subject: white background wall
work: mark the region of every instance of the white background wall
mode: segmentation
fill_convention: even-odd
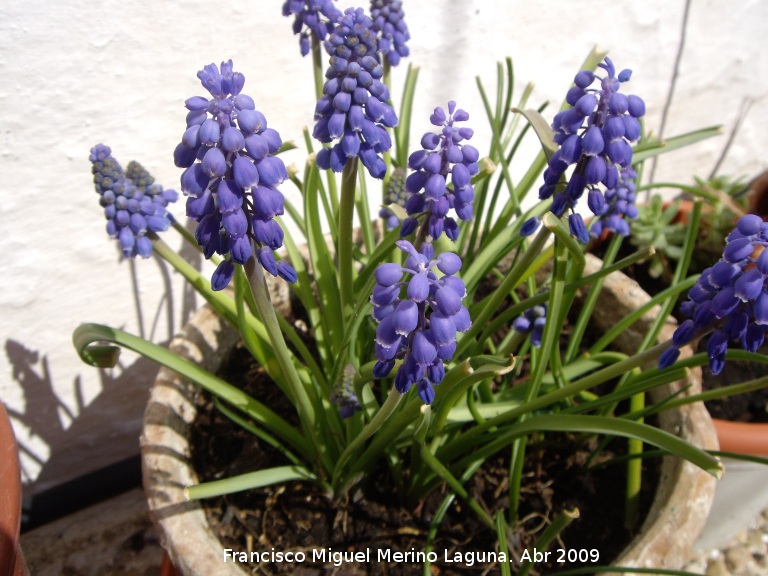
[[[167,187],[178,187],[179,170],[173,166],[172,152],[184,129],[184,98],[205,93],[194,75],[203,65],[232,58],[236,69],[246,75],[245,90],[285,140],[301,141],[301,127],[311,125],[314,105],[310,58],[301,59],[290,21],[281,16],[281,0],[182,1],[4,0],[0,5],[0,233],[0,341],[0,398],[10,408],[22,448],[25,481],[36,491],[137,452],[141,407],[155,369],[126,355],[121,369],[103,373],[81,364],[71,344],[71,331],[82,321],[102,322],[164,341],[196,306],[173,276],[153,260],[137,261],[134,268],[120,259],[115,242],[108,239],[92,185],[88,153],[93,144],[106,142],[123,165],[138,159]],[[518,92],[530,79],[536,83],[532,106],[548,99],[559,103],[585,55],[596,44],[608,50],[618,67],[635,70],[627,91],[643,96],[648,106],[647,128],[658,129],[680,39],[684,2],[680,0],[606,1],[406,0],[404,4],[411,33],[411,62],[421,67],[414,125],[414,141],[427,129],[430,109],[454,99],[471,114],[476,134],[473,143],[485,154],[489,143],[474,77],[480,75],[488,89],[494,88],[496,62],[513,56]],[[765,150],[768,125],[768,3],[757,0],[736,2],[693,0],[680,73],[666,131],[667,136],[715,123],[732,127],[742,100],[749,97],[753,106],[720,172],[753,177],[768,166]],[[724,136],[662,159],[656,179],[692,182],[692,174],[708,175],[724,144]],[[395,69],[393,93],[398,97],[404,73]],[[141,295],[141,311],[137,311],[134,289]],[[182,201],[172,211],[183,219]],[[339,0],[340,9],[353,5],[349,0]]]

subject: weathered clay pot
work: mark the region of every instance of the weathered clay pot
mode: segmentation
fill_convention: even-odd
[[[190,464],[189,432],[195,416],[194,398],[198,391],[194,385],[168,370],[161,369],[151,393],[142,436],[142,452],[145,488],[152,516],[161,534],[163,542],[178,570],[188,576],[220,575],[244,576],[244,572],[234,564],[224,562],[223,548],[209,527],[200,503],[186,500],[183,488],[196,482],[196,475]],[[641,532],[616,562],[620,566],[678,568],[682,566],[707,517],[715,482],[709,475],[692,465],[667,457],[662,464],[661,481],[651,510]],[[172,350],[215,372],[237,340],[236,332],[224,325],[210,309],[203,308],[170,345]],[[717,445],[710,417],[700,404],[666,412],[661,415],[661,426],[700,447],[716,449]],[[606,282],[597,321],[609,325],[622,316],[649,298],[635,283],[624,275],[614,274]],[[619,345],[634,350],[644,329],[638,322]],[[664,337],[668,337],[674,328],[671,324],[666,327]],[[655,316],[651,313],[639,322],[646,324]],[[677,384],[697,386],[694,372],[692,381]]]

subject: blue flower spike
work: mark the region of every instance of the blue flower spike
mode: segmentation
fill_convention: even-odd
[[[245,79],[241,73],[235,72],[230,60],[222,63],[220,69],[214,64],[207,65],[196,75],[212,97],[195,96],[187,100],[187,127],[174,153],[175,164],[185,170],[181,177],[181,189],[187,195],[186,214],[199,223],[195,235],[207,259],[215,253],[225,257],[212,276],[212,289],[220,290],[228,286],[234,274],[236,264],[245,264],[254,255],[266,271],[291,283],[296,281],[296,273],[288,263],[275,260],[273,252],[282,246],[284,234],[274,217],[284,213],[284,197],[277,188],[288,176],[282,160],[275,155],[283,144],[277,130],[268,127],[265,116],[256,109],[252,97],[241,93]],[[254,241],[257,248],[255,255],[252,246]]]
[[[167,190],[155,182],[153,177],[137,162],[130,162],[125,172],[111,153],[111,148],[100,143],[91,149],[89,158],[91,162],[95,189],[100,194],[100,202],[107,220],[107,233],[117,239],[124,257],[137,257],[148,258],[152,252],[152,243],[148,234],[165,231],[170,225],[174,217],[166,210],[168,203],[176,201],[178,194],[173,190]]]
[[[672,366],[679,356],[679,349],[696,338],[711,333],[706,347],[711,371],[715,376],[723,370],[729,343],[736,342],[746,351],[755,352],[762,346],[768,326],[768,289],[766,282],[768,274],[768,225],[759,216],[748,214],[740,218],[735,229],[727,237],[723,256],[718,263],[704,271],[695,285],[690,289],[687,301],[681,305],[681,311],[688,319],[677,328],[672,339],[672,345],[659,359],[659,369]]]
[[[373,21],[373,29],[380,34],[379,49],[391,66],[396,66],[400,63],[401,58],[409,56],[409,49],[406,44],[410,37],[401,0],[371,0],[371,17]]]
[[[399,240],[396,245],[408,255],[404,265],[386,263],[379,266],[374,273],[376,282],[371,298],[373,318],[378,322],[376,334],[375,353],[378,360],[374,368],[375,378],[383,378],[389,375],[398,359],[403,360],[395,375],[395,388],[403,394],[416,384],[419,397],[424,403],[431,404],[435,396],[434,387],[440,384],[445,374],[444,362],[450,361],[456,349],[456,335],[469,329],[471,325],[469,314],[461,302],[466,294],[464,283],[455,275],[460,271],[462,263],[460,257],[450,252],[442,253],[435,259],[432,244],[424,243],[419,251],[407,240]]]
[[[467,127],[459,127],[454,124],[470,119],[466,111],[457,108],[455,101],[449,101],[447,112],[439,106],[430,117],[430,122],[441,130],[439,134],[427,131],[421,139],[422,149],[411,154],[407,163],[413,171],[406,180],[406,191],[410,194],[405,206],[408,216],[402,223],[401,237],[409,236],[419,225],[419,218],[425,215],[429,234],[436,241],[443,233],[455,242],[459,233],[458,222],[448,213],[452,209],[459,220],[468,221],[473,217],[474,188],[470,179],[479,172],[478,164],[479,154],[477,148],[463,142],[472,138],[473,130]]]
[[[389,98],[389,89],[381,80],[384,72],[378,49],[378,39],[371,20],[361,8],[355,9],[349,8],[344,14],[324,45],[330,56],[330,65],[325,74],[327,79],[323,88],[323,96],[317,101],[313,136],[323,144],[334,144],[319,151],[316,160],[318,167],[340,173],[350,159],[359,158],[373,178],[382,179],[386,172],[386,165],[381,155],[392,147],[391,138],[386,128],[393,128],[398,121],[395,111],[387,102]]]
[[[383,205],[379,212],[379,217],[384,220],[386,230],[390,231],[398,227],[401,223],[399,217],[389,206],[393,205],[397,205],[404,208],[405,203],[408,195],[405,188],[405,170],[397,166],[392,172],[389,180],[386,185],[383,196]]]
[[[574,80],[575,84],[567,93],[566,101],[572,107],[559,113],[553,119],[554,140],[561,147],[551,156],[544,174],[544,183],[539,190],[539,199],[553,198],[551,211],[560,217],[569,209],[572,213],[569,222],[572,234],[585,244],[589,238],[580,215],[576,214],[575,208],[584,191],[588,190],[588,207],[596,217],[591,233],[595,237],[607,229],[626,237],[630,231],[626,220],[638,217],[635,206],[636,174],[631,165],[633,152],[631,144],[640,138],[641,128],[639,120],[645,113],[645,105],[642,99],[634,95],[627,96],[619,92],[621,85],[630,79],[631,70],[623,70],[617,74],[611,59],[607,58],[598,65],[604,72],[604,77],[587,70],[579,71]],[[571,165],[575,166],[569,179],[565,173]],[[532,224],[523,228],[529,232]],[[597,80],[598,88],[591,87]]]
[[[344,419],[350,418],[355,412],[361,410],[361,406],[354,390],[354,380],[356,373],[354,366],[348,363],[344,368],[340,381],[336,385],[330,398],[331,402],[338,406],[340,416]]]
[[[319,41],[324,41],[332,31],[335,24],[343,13],[334,5],[333,0],[286,0],[282,8],[283,17],[294,16],[293,28],[294,34],[300,35],[300,50],[303,57],[310,53],[311,40],[313,36]]]

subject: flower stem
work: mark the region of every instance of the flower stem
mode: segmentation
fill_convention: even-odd
[[[311,34],[311,49],[313,65],[313,74],[316,96],[318,100],[322,97],[324,81],[323,82],[322,53],[321,46],[319,41],[315,34]]]
[[[318,436],[319,424],[317,420],[318,416],[302,383],[287,346],[271,301],[263,269],[253,256],[244,267],[254,298],[257,311],[260,318],[264,325],[273,348],[278,362],[284,374],[286,384],[290,390],[305,432],[310,436],[313,447],[325,470],[332,470],[332,465],[326,447]]]
[[[351,159],[346,164],[342,173],[342,180],[338,226],[339,240],[338,253],[340,293],[344,320],[349,317],[354,305],[353,276],[353,221],[355,202],[357,171],[357,159]]]

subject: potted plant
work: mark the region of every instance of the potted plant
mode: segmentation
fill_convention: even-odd
[[[374,2],[371,18],[362,9],[336,10],[331,3],[287,2],[286,15],[295,14],[303,53],[313,52],[317,93],[313,135],[323,146],[307,141],[307,161],[302,174],[287,171],[279,154],[289,147],[243,89],[245,78],[230,61],[206,66],[197,74],[208,95],[186,99],[186,129],[174,153],[189,216],[199,224],[192,236],[167,213],[167,204],[176,198],[134,162],[123,170],[104,144],[92,148],[94,182],[112,234],[127,257],[157,255],[181,273],[211,305],[200,314],[212,322],[186,330],[197,339],[176,341],[168,350],[114,328],[86,323],[74,331],[74,344],[85,361],[97,366],[114,365],[121,345],[164,365],[147,412],[143,451],[148,494],[156,521],[183,530],[169,551],[177,567],[188,573],[221,573],[244,555],[294,571],[306,547],[297,541],[284,550],[256,537],[248,551],[219,545],[207,561],[186,555],[205,546],[189,529],[203,517],[197,500],[259,488],[271,503],[299,485],[303,499],[323,508],[331,530],[385,482],[387,502],[397,502],[425,532],[418,549],[389,550],[420,571],[440,562],[466,566],[469,560],[461,547],[448,548],[439,537],[442,521],[453,512],[480,536],[466,544],[480,546],[489,567],[524,573],[544,567],[536,555],[567,534],[576,513],[572,508],[549,509],[540,533],[525,527],[525,466],[552,438],[567,438],[587,449],[586,463],[621,469],[626,524],[638,526],[648,509],[641,497],[644,458],[666,454],[660,475],[688,478],[684,490],[703,489],[696,506],[670,506],[664,487],[651,510],[695,520],[670,542],[668,516],[655,535],[668,549],[656,559],[619,557],[620,564],[672,568],[685,562],[681,533],[693,537],[708,507],[707,493],[721,466],[712,455],[706,414],[691,402],[699,356],[674,366],[682,341],[669,339],[667,322],[675,296],[694,284],[684,276],[696,239],[690,230],[669,290],[601,326],[601,304],[619,271],[648,252],[615,261],[616,252],[634,214],[625,189],[633,170],[633,145],[641,136],[642,99],[622,89],[632,76],[600,52],[590,54],[550,125],[539,112],[525,108],[526,94],[513,112],[510,61],[499,75],[495,109],[483,94],[494,136],[485,159],[471,143],[470,114],[452,102],[436,108],[419,146],[410,145],[411,108],[418,70],[410,68],[398,114],[389,102],[388,70],[407,54],[407,34],[399,2]],[[199,387],[212,394],[222,414],[251,433],[261,452],[274,447],[282,462],[199,484],[189,466],[186,434],[195,413],[194,396]],[[259,395],[251,395],[216,374],[224,354],[238,339],[269,382]],[[404,186],[405,204],[388,208],[403,220],[389,232],[379,233],[370,209],[363,169],[393,198],[393,187]],[[187,264],[158,235],[170,227],[179,232],[217,264],[210,281]],[[592,265],[584,252],[590,233],[576,208],[585,192],[596,226],[617,232],[602,263]],[[508,168],[520,140],[531,127],[544,146],[523,180],[513,187]],[[341,541],[342,550],[308,539],[320,566],[332,566],[336,557],[370,567],[366,546]],[[584,548],[564,561],[595,566],[617,560]],[[288,180],[300,190],[304,210],[287,202],[277,188]],[[306,245],[283,233],[282,215],[290,217]],[[540,202],[524,210],[524,198],[538,182]],[[489,498],[478,478],[502,486]],[[659,142],[644,149],[644,159],[665,151]],[[323,79],[321,42],[331,57]],[[388,177],[394,167],[409,171],[405,180]],[[692,213],[692,231],[701,213]]]

